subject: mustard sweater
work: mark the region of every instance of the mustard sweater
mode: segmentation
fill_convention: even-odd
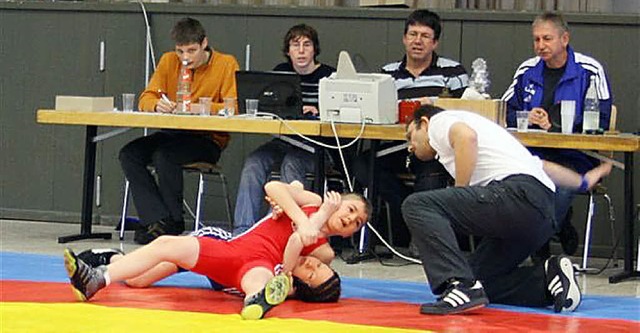
[[[208,63],[197,67],[193,73],[191,88],[191,98],[195,103],[201,97],[212,97],[212,113],[216,114],[223,106],[224,97],[237,97],[235,73],[239,68],[238,62],[233,56],[213,51]],[[139,111],[154,112],[155,106],[161,97],[159,91],[165,92],[170,100],[175,101],[179,74],[181,64],[176,52],[164,53],[148,85],[139,97]],[[222,149],[228,144],[229,134],[225,132],[209,132]]]

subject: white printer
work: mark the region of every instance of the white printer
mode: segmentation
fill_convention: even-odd
[[[397,93],[393,78],[389,74],[357,73],[346,51],[341,51],[338,64],[337,72],[326,78],[322,78],[319,83],[319,109],[321,121],[326,122],[361,123],[363,118],[366,123],[383,124],[393,124],[398,121]]]

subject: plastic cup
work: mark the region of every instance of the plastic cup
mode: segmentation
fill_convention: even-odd
[[[575,101],[571,100],[562,100],[561,103],[561,125],[563,134],[571,134],[573,131],[573,127],[575,119]]]
[[[192,103],[191,106],[190,112],[194,114],[200,115],[203,114],[204,107],[206,107],[203,104],[199,103]]]
[[[210,97],[200,97],[199,100],[199,104],[201,104],[201,110],[200,114],[203,115],[210,115],[211,109],[212,98]]]
[[[224,106],[225,114],[230,116],[235,114],[236,104],[236,98],[232,97],[227,97],[223,99],[224,103]]]
[[[135,94],[131,93],[123,93],[122,96],[122,108],[123,112],[133,112],[133,107],[135,98]]]
[[[259,101],[258,99],[246,99],[245,102],[246,110],[246,114],[251,117],[255,117],[257,113],[258,109]]]
[[[517,131],[520,132],[527,132],[529,123],[528,119],[529,117],[529,111],[524,110],[526,111],[518,111],[516,112],[517,120]]]

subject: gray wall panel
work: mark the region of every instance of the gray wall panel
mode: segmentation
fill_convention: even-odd
[[[2,62],[11,77],[4,86],[2,99],[8,102],[2,113],[20,113],[20,117],[8,116],[2,126],[6,126],[7,140],[14,148],[11,152],[11,167],[2,173],[7,190],[12,192],[7,197],[8,206],[67,211],[78,210],[80,197],[75,189],[81,184],[81,179],[72,180],[82,160],[82,151],[77,148],[69,147],[69,142],[84,142],[79,128],[47,128],[34,123],[36,108],[45,106],[52,107],[55,94],[94,94],[102,91],[102,78],[96,77],[98,45],[89,41],[95,40],[95,33],[89,29],[77,29],[77,26],[89,26],[98,20],[98,14],[76,15],[72,13],[52,13],[43,11],[28,13],[12,11],[4,15],[3,26],[11,52],[7,52]],[[26,16],[33,20],[28,26],[24,25]]]
[[[572,43],[576,50],[589,55],[599,60],[605,68],[609,77],[615,103],[618,107],[618,127],[624,131],[640,131],[638,112],[640,108],[640,102],[637,98],[638,87],[640,86],[640,79],[638,75],[640,71],[640,28],[631,26],[620,26],[612,27],[581,25],[574,25],[572,29]]]
[[[491,83],[488,93],[494,98],[500,98],[512,81],[513,74],[521,62],[533,56],[530,24],[525,22],[464,22],[462,30],[462,44],[463,63],[471,75],[471,63],[477,58],[484,58],[487,62]]]

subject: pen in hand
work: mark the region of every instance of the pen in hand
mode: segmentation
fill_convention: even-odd
[[[158,92],[160,95],[161,99],[162,100],[157,103],[156,107],[156,111],[167,113],[172,112],[175,107],[175,103],[171,101],[165,93],[159,89]]]
[[[160,90],[158,92],[160,93],[161,97],[161,99],[168,103],[172,103],[171,102],[165,93]]]

